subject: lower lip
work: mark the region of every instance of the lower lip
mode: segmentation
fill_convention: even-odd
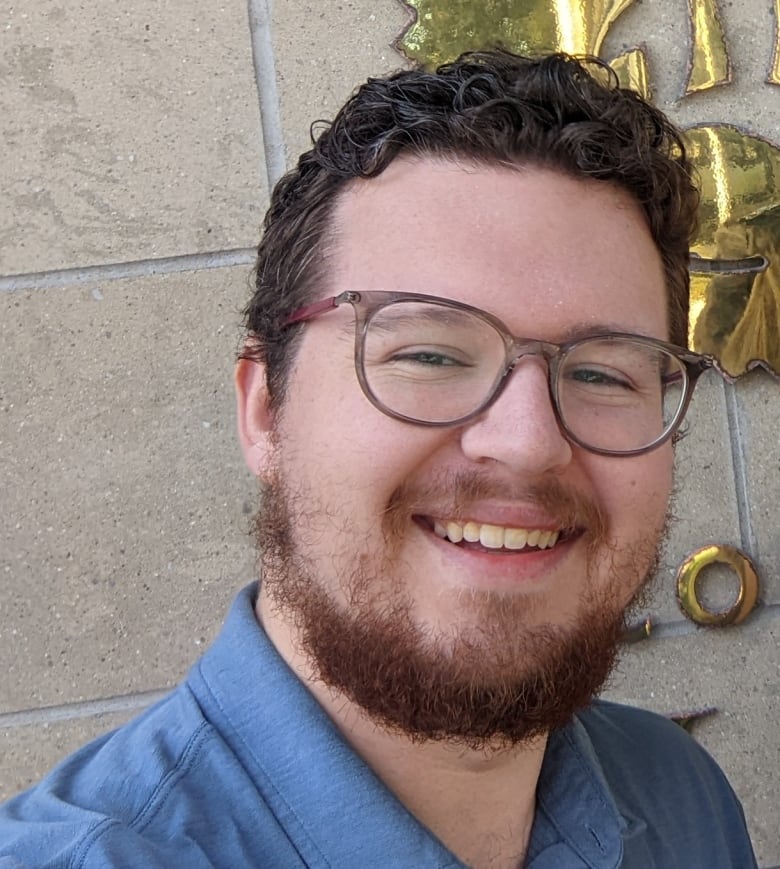
[[[416,522],[418,526],[439,551],[456,570],[450,577],[452,584],[460,586],[468,586],[479,590],[506,591],[529,588],[551,579],[561,562],[571,553],[580,537],[573,537],[557,543],[551,549],[496,550],[458,545],[436,535],[430,527],[422,522]]]

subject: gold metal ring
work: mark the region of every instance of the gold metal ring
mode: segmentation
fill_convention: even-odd
[[[735,548],[727,545],[711,545],[702,548],[691,554],[681,565],[677,574],[677,598],[683,613],[690,619],[699,625],[712,626],[722,626],[739,624],[745,619],[755,606],[758,600],[759,580],[754,565],[746,554]],[[713,611],[705,607],[698,598],[696,583],[701,570],[714,563],[722,563],[731,567],[739,579],[740,584],[738,596],[734,603],[725,611]]]

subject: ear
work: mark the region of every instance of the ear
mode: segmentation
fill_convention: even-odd
[[[270,407],[265,366],[261,363],[246,359],[240,359],[237,364],[234,377],[237,407],[237,423],[239,439],[245,461],[249,469],[254,475],[265,479],[269,468],[273,448],[272,435],[274,420]]]

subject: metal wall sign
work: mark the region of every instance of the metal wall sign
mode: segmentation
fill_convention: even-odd
[[[780,375],[780,147],[723,122],[690,128],[686,133],[691,154],[699,173],[701,190],[700,231],[692,246],[692,287],[689,341],[691,348],[715,356],[722,373],[730,380],[759,365]],[[454,58],[463,51],[500,43],[521,53],[549,50],[603,56],[604,39],[617,18],[638,0],[402,0],[414,12],[414,20],[398,40],[398,48],[411,59],[429,68]],[[683,98],[731,84],[731,64],[728,36],[719,14],[717,0],[688,0],[690,44],[688,73]],[[649,97],[652,79],[646,54],[637,46],[615,57],[605,57],[623,84]],[[767,83],[780,85],[780,0],[774,0],[775,40],[773,57],[767,59]]]

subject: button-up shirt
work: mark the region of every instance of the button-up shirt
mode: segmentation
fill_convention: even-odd
[[[254,617],[252,586],[237,598],[220,636],[177,689],[133,722],[83,748],[61,764],[37,786],[0,807],[0,869],[75,869],[244,867],[342,869],[442,869],[464,865],[404,807],[348,745],[318,703],[280,657]],[[663,718],[628,707],[598,701],[550,736],[537,788],[537,808],[525,865],[531,869],[677,869],[749,869],[756,866],[740,806],[718,765],[682,730]]]

